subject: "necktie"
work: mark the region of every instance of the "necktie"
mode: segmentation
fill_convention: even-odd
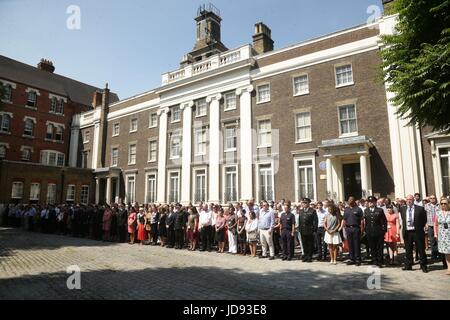
[[[412,207],[409,207],[408,216],[408,223],[411,228],[413,226],[412,217]]]

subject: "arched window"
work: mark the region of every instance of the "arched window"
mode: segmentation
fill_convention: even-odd
[[[53,139],[53,126],[52,124],[48,124],[47,127],[46,138],[49,139]]]
[[[24,135],[31,136],[35,135],[34,134],[34,121],[31,119],[26,119],[25,122],[24,131]]]
[[[29,91],[27,97],[27,106],[32,107],[36,107],[37,93],[34,91]]]
[[[11,121],[11,117],[9,114],[3,113],[4,114],[0,114],[0,131],[3,132],[10,132]]]

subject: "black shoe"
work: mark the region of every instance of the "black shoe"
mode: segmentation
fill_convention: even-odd
[[[274,260],[275,259],[274,256],[270,256],[268,260]]]
[[[357,266],[360,266],[361,264],[361,262],[359,261],[358,262],[357,261],[355,265]]]
[[[353,261],[349,261],[348,260],[347,265],[353,265],[356,263]]]
[[[284,261],[287,260],[287,257],[282,257],[283,262]]]
[[[428,269],[426,265],[422,265],[424,266],[421,266],[421,270],[425,273],[428,273]]]
[[[290,261],[293,259],[290,257],[288,257],[287,260]]]
[[[401,269],[404,271],[411,271],[412,269],[412,267],[410,266],[405,266]]]

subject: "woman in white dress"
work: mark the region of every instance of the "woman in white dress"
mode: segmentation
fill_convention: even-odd
[[[339,208],[335,204],[330,204],[329,209],[329,214],[325,217],[324,226],[326,232],[325,235],[324,240],[328,245],[331,259],[330,263],[336,265],[337,263],[336,261],[337,257],[338,247],[342,242],[342,240],[339,232],[343,226],[343,221],[341,213]]]

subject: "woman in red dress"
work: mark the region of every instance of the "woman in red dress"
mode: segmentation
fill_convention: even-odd
[[[130,237],[130,241],[129,244],[134,244],[136,227],[136,221],[137,217],[136,216],[136,212],[134,207],[131,207],[131,211],[128,217],[128,232]]]
[[[385,215],[387,220],[387,231],[385,234],[384,240],[387,245],[390,259],[389,264],[391,265],[395,264],[395,257],[397,256],[398,252],[397,244],[400,240],[399,227],[399,216],[394,211],[393,206],[387,206]]]
[[[147,238],[147,231],[145,230],[145,226],[147,222],[147,219],[145,215],[144,207],[141,207],[137,216],[138,236],[138,241],[140,241],[140,245],[144,244],[143,243]]]

